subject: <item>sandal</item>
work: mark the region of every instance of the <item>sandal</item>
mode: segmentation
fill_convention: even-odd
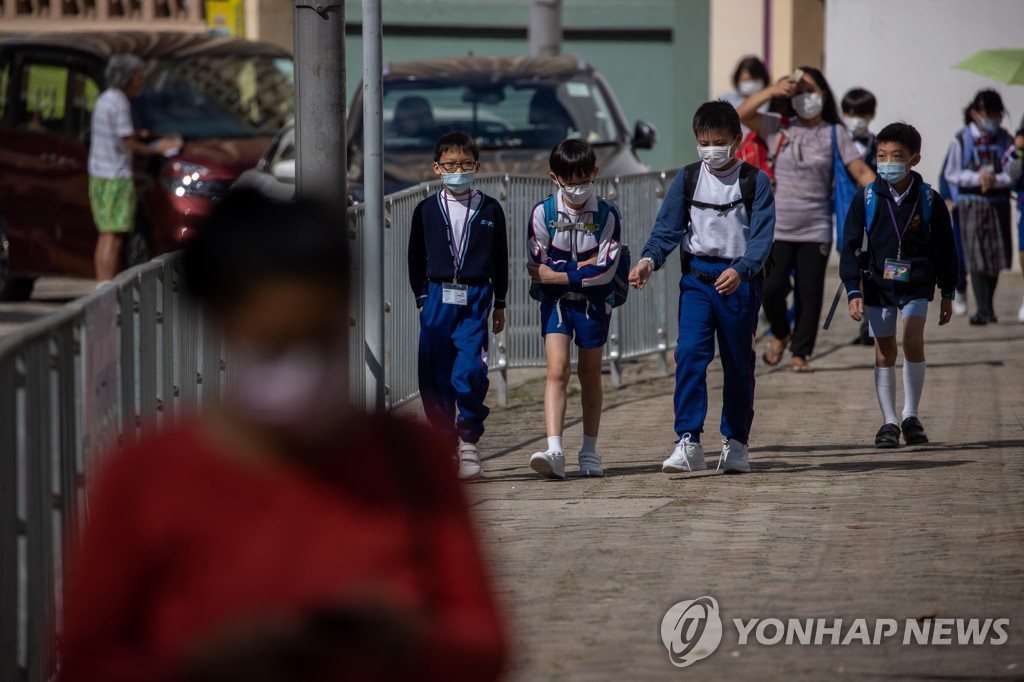
[[[775,366],[780,363],[788,346],[789,338],[779,339],[773,337],[769,344],[767,350],[762,354],[762,359],[768,366]]]
[[[791,361],[790,370],[795,373],[812,373],[816,370],[806,361],[806,359],[798,356],[794,356]]]

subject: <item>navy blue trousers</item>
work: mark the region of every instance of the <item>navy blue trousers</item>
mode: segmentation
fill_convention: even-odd
[[[679,336],[675,354],[676,366],[676,386],[674,394],[676,436],[690,433],[692,441],[699,442],[707,414],[708,403],[706,373],[715,353],[716,337],[724,373],[723,406],[720,432],[725,437],[747,444],[754,413],[755,366],[756,354],[754,343],[763,288],[763,276],[759,274],[753,280],[742,282],[734,293],[724,297],[716,291],[713,284],[705,284],[691,274],[685,273],[680,281]],[[715,276],[728,268],[728,263],[695,259],[691,267]]]
[[[442,303],[442,284],[431,283],[420,316],[421,329],[419,344],[418,371],[420,391],[426,417],[435,430],[453,447],[460,436],[465,442],[477,443],[484,432],[484,422],[490,410],[484,403],[489,387],[487,360],[489,337],[488,325],[493,297],[492,285],[472,285],[468,287],[468,305],[462,306]]]

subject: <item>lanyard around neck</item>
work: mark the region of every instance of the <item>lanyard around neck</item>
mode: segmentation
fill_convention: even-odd
[[[453,260],[454,270],[454,279],[457,283],[462,263],[464,259],[464,254],[468,244],[468,230],[472,204],[474,196],[473,189],[469,191],[461,236],[458,245],[455,237],[453,223],[448,206],[449,199],[446,192],[441,192],[444,194],[442,206],[446,221],[449,245]]]

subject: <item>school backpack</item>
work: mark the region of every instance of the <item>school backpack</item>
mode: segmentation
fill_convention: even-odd
[[[619,258],[612,282],[612,289],[607,298],[608,304],[614,308],[623,305],[627,298],[629,290],[628,277],[631,265],[631,257],[629,249],[625,244],[620,244]],[[556,231],[557,219],[557,204],[555,195],[551,194],[542,202],[545,222],[548,228],[550,243],[553,243]],[[618,212],[613,203],[599,197],[597,210],[594,224],[587,226],[597,231],[603,230],[610,212],[614,211],[618,219]],[[537,301],[545,301],[545,296],[541,284],[533,284],[529,291],[531,298]]]
[[[770,149],[766,140],[755,131],[748,132],[737,149],[736,157],[766,173],[773,187],[775,183],[774,169],[776,158],[784,143],[785,137],[784,131],[780,130],[777,135],[778,139],[774,148]]]
[[[832,125],[831,132],[833,167],[833,207],[835,218],[836,244],[837,250],[841,250],[843,242],[842,237],[843,226],[853,199],[857,192],[859,185],[850,175],[838,151],[837,131],[838,125]]]
[[[865,228],[861,248],[856,254],[859,258],[863,254],[867,254],[869,233],[874,225],[877,203],[877,195],[873,183],[864,190],[865,214]],[[930,226],[933,198],[932,187],[926,183],[922,183],[919,189],[921,200],[921,206],[923,225]]]

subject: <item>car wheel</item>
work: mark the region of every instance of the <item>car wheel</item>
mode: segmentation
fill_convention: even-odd
[[[123,255],[126,269],[149,261],[152,257],[153,251],[152,238],[148,226],[144,223],[140,222],[132,232],[127,235],[124,240],[124,251]]]
[[[10,246],[6,231],[6,224],[0,217],[0,301],[22,301],[30,298],[34,285],[35,279],[11,277],[9,259]]]

